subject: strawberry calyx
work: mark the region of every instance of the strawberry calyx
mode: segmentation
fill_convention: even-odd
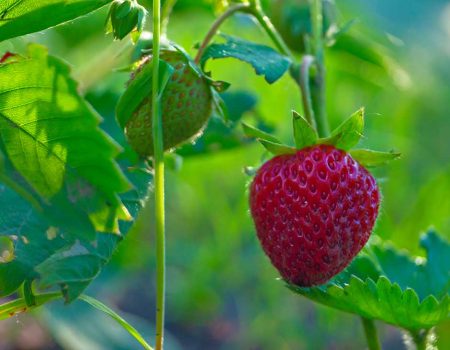
[[[325,138],[319,138],[317,132],[311,124],[296,111],[292,111],[293,117],[293,131],[295,146],[286,145],[274,136],[247,124],[242,123],[243,130],[245,135],[250,138],[256,138],[263,146],[268,151],[273,155],[294,154],[299,150],[316,145],[331,145],[338,149],[348,152],[357,161],[362,165],[366,167],[378,167],[398,158],[402,155],[396,151],[385,152],[366,149],[352,149],[358,144],[364,133],[364,107],[353,113],[353,114],[334,130],[332,131],[331,135]]]
[[[131,79],[127,84],[127,89],[120,99],[116,109],[116,113],[119,124],[123,129],[132,116],[132,112],[146,99],[152,83],[153,70],[150,58],[151,54],[151,49],[148,55],[128,66],[120,70],[126,72],[131,72]],[[172,52],[180,54],[184,64],[188,65],[197,76],[205,81],[211,89],[213,101],[214,114],[226,121],[228,120],[225,105],[219,94],[227,89],[230,85],[229,83],[213,80],[210,74],[202,71],[202,70],[182,47],[170,41],[170,44],[163,50],[166,52]],[[160,77],[165,77],[169,80],[175,69],[170,62],[165,62],[164,57],[160,57]],[[160,90],[160,94],[163,95],[167,86],[161,82]],[[143,71],[143,74],[137,74]]]

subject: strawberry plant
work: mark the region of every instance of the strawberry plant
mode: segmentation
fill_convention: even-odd
[[[409,348],[432,349],[435,341],[434,328],[449,318],[449,243],[432,229],[423,235],[419,245],[426,253],[426,259],[401,251],[372,233],[383,208],[383,195],[376,169],[390,166],[391,161],[401,162],[399,153],[357,147],[365,133],[366,116],[362,107],[331,132],[329,126],[326,59],[329,52],[343,53],[384,71],[397,69],[392,62],[384,59],[351,32],[353,21],[341,25],[334,0],[291,1],[221,0],[212,1],[217,15],[200,43],[194,43],[197,53],[192,57],[186,48],[171,40],[169,22],[176,0],[113,0],[85,1],[49,0],[41,1],[13,0],[0,3],[0,40],[11,46],[0,55],[0,275],[0,298],[8,298],[0,307],[0,320],[8,319],[61,299],[67,304],[80,300],[109,316],[127,331],[145,349],[164,349],[166,278],[166,197],[169,202],[171,192],[166,190],[166,168],[178,168],[180,159],[226,150],[233,152],[257,139],[265,150],[259,165],[245,168],[251,178],[248,191],[250,214],[262,249],[281,276],[286,292],[361,318],[369,350],[381,349],[374,320],[403,329]],[[135,226],[148,198],[152,204],[156,255],[155,278],[155,336],[151,342],[121,316],[98,300],[84,294]],[[118,42],[117,52],[99,52],[81,85],[76,79],[84,74],[42,44],[19,42],[17,38],[78,19],[108,5],[109,11],[104,13],[107,32]],[[283,142],[256,112],[258,101],[248,92],[228,90],[231,84],[215,78],[215,69],[229,58],[246,63],[270,85],[292,79],[291,88],[298,87],[302,113],[292,112],[292,119],[279,114],[277,127],[292,129],[293,142]],[[102,81],[113,70],[115,76],[126,75],[119,99],[113,102],[116,118],[103,120],[86,93],[90,84],[109,84]],[[218,32],[231,17],[251,19],[260,29],[258,42],[248,40],[245,31],[239,37]],[[241,120],[250,113],[253,117],[252,126]],[[235,83],[230,70],[229,81]]]

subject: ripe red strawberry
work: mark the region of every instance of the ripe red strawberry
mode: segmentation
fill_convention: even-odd
[[[176,68],[162,95],[162,118],[164,151],[173,148],[187,141],[191,141],[200,135],[203,128],[212,113],[213,103],[211,88],[205,78],[197,73],[183,53],[177,51],[163,50],[160,58]],[[153,156],[152,121],[152,107],[151,90],[148,96],[133,113],[125,128],[125,133],[131,146],[141,157]],[[151,62],[151,56],[147,56],[143,61],[141,65],[131,78],[135,79],[142,71],[142,67]]]
[[[358,163],[347,153],[332,146],[324,145],[317,145],[300,150],[295,154],[277,156],[264,164],[257,173],[250,187],[250,206],[258,237],[265,252],[286,281],[301,286],[310,286],[322,284],[343,270],[364,246],[370,235],[377,217],[380,201],[380,194],[375,180],[367,170]]]

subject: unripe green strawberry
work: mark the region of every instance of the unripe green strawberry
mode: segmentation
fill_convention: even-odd
[[[173,66],[175,70],[162,95],[162,107],[163,140],[164,150],[168,150],[188,141],[192,141],[200,135],[212,112],[213,106],[213,98],[211,88],[207,80],[194,69],[186,56],[182,52],[167,50],[162,50],[161,59]],[[153,153],[152,122],[152,105],[151,90],[149,90],[148,95],[133,113],[126,125],[125,132],[129,143],[138,154],[143,157],[151,157]],[[151,56],[147,56],[133,75],[132,80],[142,74],[142,68],[152,60]]]

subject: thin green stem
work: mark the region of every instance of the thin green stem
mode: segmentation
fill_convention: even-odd
[[[376,328],[373,320],[362,317],[361,318],[362,322],[367,342],[369,350],[381,350],[381,346],[379,340]]]
[[[293,55],[285,42],[279,33],[276,29],[268,16],[264,12],[262,8],[259,0],[257,1],[253,1],[248,11],[248,12],[252,14],[259,23],[281,53],[293,59]]]
[[[326,73],[324,59],[323,27],[323,19],[322,0],[311,0],[311,14],[313,34],[313,53],[316,61],[317,71],[313,80],[312,79],[311,93],[313,106],[315,114],[314,113],[317,126],[317,130],[320,137],[326,137],[329,133],[329,129],[326,110],[326,98],[325,85]]]
[[[294,61],[292,53],[285,42],[261,7],[259,0],[254,0],[249,3],[242,3],[231,6],[231,7],[216,19],[201,44],[194,61],[198,64],[205,50],[213,38],[217,33],[220,27],[225,21],[227,19],[236,13],[240,12],[252,15],[258,22],[280,52],[285,55],[290,57]]]
[[[312,29],[313,45],[313,51],[316,56],[319,54],[323,54],[323,45],[322,41],[323,31],[323,7],[322,0],[310,0],[311,2]]]
[[[317,128],[315,121],[314,111],[312,103],[310,87],[310,69],[314,62],[314,57],[310,55],[303,56],[298,77],[295,77],[295,79],[298,83],[301,89],[302,101],[304,107],[305,117],[308,122],[315,128]]]
[[[27,305],[26,297],[22,297],[8,302],[4,304],[0,305],[0,320],[3,320],[14,316],[14,315],[29,311],[49,302],[60,299],[64,296],[59,292],[53,292],[51,293],[46,293],[34,295],[33,305]]]
[[[241,3],[242,4],[237,4],[231,7],[216,19],[206,35],[200,46],[196,56],[194,60],[196,64],[199,64],[202,56],[203,56],[204,52],[209,44],[213,38],[217,33],[220,27],[227,19],[233,15],[238,12],[245,12],[249,8],[249,4]]]
[[[163,350],[164,330],[165,306],[165,201],[164,166],[163,133],[159,93],[160,42],[161,30],[161,0],[153,0],[153,57],[152,98],[152,129],[154,145],[154,167],[155,175],[154,180],[155,192],[156,248],[156,256],[157,260],[156,273],[157,284],[156,297],[156,342],[155,346],[156,350]]]

